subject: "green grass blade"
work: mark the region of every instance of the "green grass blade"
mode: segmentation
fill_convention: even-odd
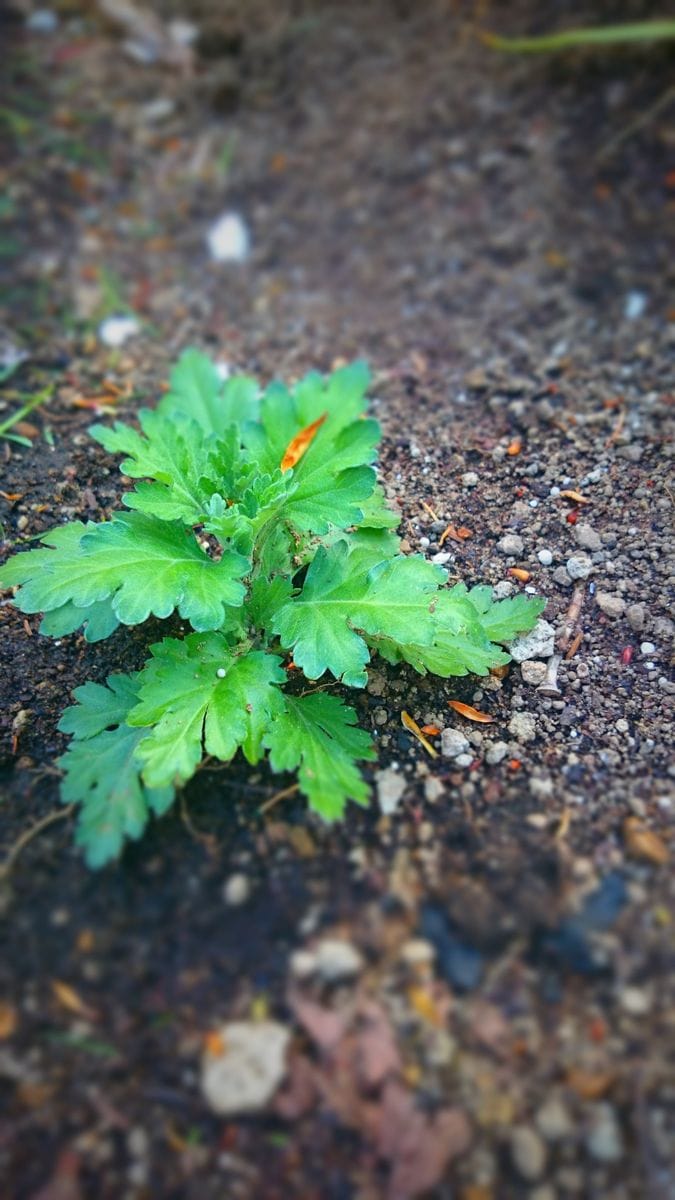
[[[492,49],[515,53],[541,53],[556,52],[574,48],[596,46],[602,47],[623,44],[660,41],[675,38],[675,17],[662,19],[627,23],[599,27],[579,28],[539,36],[509,38],[486,32],[481,34],[481,40]]]

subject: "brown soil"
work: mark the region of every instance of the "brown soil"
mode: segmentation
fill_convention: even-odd
[[[2,881],[0,1176],[10,1200],[153,1198],[458,1198],[472,1200],[668,1197],[675,1183],[667,1131],[673,1120],[673,883],[665,858],[673,809],[672,556],[673,248],[673,144],[667,99],[673,52],[660,47],[541,60],[494,56],[473,35],[476,23],[511,33],[618,16],[613,5],[515,3],[506,12],[450,1],[219,5],[202,0],[188,14],[201,32],[192,61],[139,63],[123,47],[128,31],[88,4],[60,3],[53,33],[30,32],[17,12],[1,18],[10,49],[0,128],[6,147],[0,227],[0,352],[17,345],[30,355],[4,386],[5,415],[47,383],[54,395],[22,428],[32,447],[4,441],[0,518],[7,551],[71,517],[104,519],[124,491],[114,463],[85,437],[97,400],[119,390],[114,409],[125,417],[156,397],[179,350],[192,343],[266,380],[364,355],[375,370],[374,409],[384,428],[382,475],[411,551],[450,551],[449,570],[467,580],[524,586],[508,570],[527,569],[560,639],[574,592],[566,562],[588,554],[575,654],[559,668],[560,697],[542,695],[514,664],[504,680],[437,681],[378,666],[357,707],[379,742],[371,810],[332,830],[315,822],[295,797],[259,811],[285,781],[239,763],[199,773],[182,802],[114,867],[92,875],[73,846],[70,820],[54,823],[28,843]],[[159,627],[123,631],[94,647],[75,637],[52,643],[8,603],[2,604],[2,840],[5,850],[58,805],[59,716],[74,685],[139,666]],[[224,1021],[268,1014],[292,1030],[287,1091],[255,1116],[224,1119],[210,1112],[199,1085],[204,1038]],[[347,940],[363,957],[357,975],[333,984],[299,980],[292,955],[329,935]],[[452,725],[470,737],[471,766],[429,757],[399,723],[404,708],[421,724]],[[210,262],[204,235],[222,211],[238,211],[251,230],[252,254],[243,265]],[[97,337],[101,318],[129,306],[143,322],[140,335],[113,351]],[[406,793],[392,816],[378,809],[393,764],[406,776]],[[446,707],[454,697],[493,714],[492,726],[473,726]],[[249,898],[227,905],[223,885],[241,874]],[[438,540],[449,521],[472,530],[463,543]],[[509,532],[524,546],[509,558],[497,546]],[[155,8],[162,21],[184,14],[168,3]],[[551,1133],[553,1103],[567,1118]]]

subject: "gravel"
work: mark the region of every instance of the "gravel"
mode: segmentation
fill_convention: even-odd
[[[543,681],[546,676],[547,670],[546,664],[540,661],[526,660],[520,665],[521,674],[523,681],[529,685],[534,686],[539,686]]]
[[[442,730],[441,739],[441,751],[444,756],[448,758],[455,758],[467,752],[470,748],[470,744],[467,738],[460,730],[451,727],[447,727]]]
[[[212,1111],[223,1116],[259,1111],[267,1105],[283,1080],[286,1068],[286,1054],[291,1035],[290,1029],[276,1021],[242,1022],[225,1023],[216,1033],[202,1059],[201,1086],[205,1100]],[[213,1051],[213,1041],[219,1049]]]
[[[498,765],[509,753],[509,744],[503,741],[497,741],[488,747],[485,757],[488,765]]]
[[[639,632],[644,628],[647,617],[647,611],[646,606],[642,603],[635,603],[628,606],[626,610],[626,617],[631,628],[635,632]]]
[[[600,551],[603,547],[601,536],[593,527],[588,524],[581,524],[575,527],[575,537],[578,545],[583,549],[592,552]]]
[[[613,619],[617,619],[623,616],[626,606],[623,598],[615,594],[602,591],[596,593],[596,602],[598,606],[605,615]]]
[[[497,543],[497,548],[501,554],[508,556],[517,556],[522,554],[524,550],[524,542],[521,536],[516,534],[505,534]]]
[[[375,778],[378,804],[383,815],[392,815],[397,809],[406,789],[406,778],[391,766],[377,772]]]
[[[614,1107],[609,1103],[602,1102],[594,1105],[590,1113],[589,1124],[585,1140],[586,1147],[590,1156],[597,1161],[610,1164],[618,1162],[623,1158],[624,1148],[618,1116]]]
[[[249,899],[251,892],[251,886],[249,878],[241,872],[228,877],[223,886],[223,897],[225,904],[229,907],[237,907],[243,905]]]
[[[526,634],[520,636],[508,644],[508,650],[515,662],[522,663],[528,660],[549,658],[554,653],[555,639],[555,629],[549,622],[540,618],[533,630]]]
[[[567,561],[566,566],[567,574],[572,581],[579,580],[583,580],[589,577],[594,568],[592,561],[587,554],[580,554],[570,557]]]
[[[535,1182],[541,1178],[545,1171],[547,1160],[547,1150],[544,1142],[535,1129],[528,1125],[515,1127],[511,1132],[510,1139],[510,1150],[513,1164],[520,1177],[529,1182]]]
[[[509,723],[509,732],[515,737],[518,742],[524,743],[528,743],[532,741],[536,738],[536,722],[533,714],[520,712],[514,714]]]

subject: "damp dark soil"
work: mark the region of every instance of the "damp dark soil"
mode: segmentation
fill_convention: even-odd
[[[675,389],[673,52],[658,46],[553,59],[498,57],[479,41],[479,27],[514,33],[617,18],[617,5],[445,2],[154,4],[152,10],[64,0],[46,13],[19,2],[3,15],[0,355],[6,370],[0,422],[42,388],[49,394],[14,430],[30,444],[0,439],[2,536],[7,554],[65,519],[105,519],[125,491],[114,462],[86,437],[87,424],[155,402],[177,353],[190,344],[266,380],[365,356],[374,370],[373,411],[383,425],[382,482],[401,512],[404,549],[440,557],[453,576],[546,595],[551,642],[501,678],[438,681],[374,663],[368,689],[354,701],[378,745],[371,807],[332,829],[312,819],[296,796],[277,796],[291,781],[239,763],[201,770],[175,808],[114,866],[95,874],[85,869],[58,797],[59,716],[78,683],[138,667],[160,627],[122,630],[94,647],[75,636],[51,642],[5,598],[0,609],[2,920],[0,971],[0,1192],[10,1200],[217,1198],[541,1200],[642,1200],[673,1195],[675,901],[669,857],[673,810],[673,393]],[[248,1114],[219,1115],[203,1076],[211,1058],[227,1058],[227,1022],[277,1022],[287,1036],[284,1084]],[[207,234],[227,211],[243,222],[251,244],[244,262],[213,261]],[[422,724],[463,734],[433,759],[401,724],[402,709]],[[105,318],[135,315],[137,331],[117,348],[106,345]],[[494,717],[476,725],[447,706],[455,698]],[[555,688],[539,686],[555,652],[561,659]]]

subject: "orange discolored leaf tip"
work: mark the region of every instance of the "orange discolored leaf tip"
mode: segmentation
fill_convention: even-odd
[[[303,457],[320,428],[328,417],[327,412],[300,431],[290,442],[281,460],[280,469],[285,472],[295,467]]]
[[[494,720],[493,716],[482,712],[469,705],[457,700],[448,700],[448,706],[452,709],[468,719],[478,723],[490,723]]]

